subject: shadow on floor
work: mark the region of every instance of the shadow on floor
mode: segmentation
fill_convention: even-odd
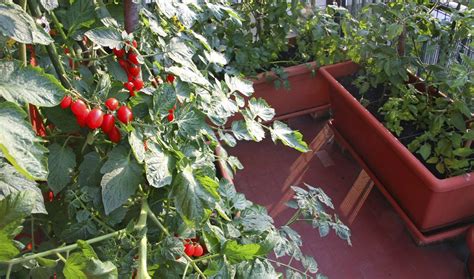
[[[461,279],[466,278],[465,263],[468,252],[463,240],[458,239],[423,247],[416,246],[401,220],[378,190],[374,188],[369,194],[353,222],[349,225],[352,233],[352,248],[332,233],[325,238],[320,238],[318,232],[305,223],[296,224],[295,228],[303,237],[303,251],[314,256],[319,265],[321,272],[333,279],[358,278],[372,279],[385,278],[400,278]],[[269,139],[259,143],[243,142],[236,147],[229,150],[231,154],[238,157],[245,168],[234,177],[237,190],[245,194],[249,199],[266,207],[269,213],[275,220],[275,225],[282,225],[291,215],[293,211],[284,205],[293,195],[290,185],[302,186],[304,182],[323,189],[332,199],[337,209],[341,204],[347,195],[352,184],[360,172],[360,168],[348,153],[343,153],[336,143],[325,143],[319,152],[310,152],[303,154],[281,145],[276,145]],[[289,126],[302,132],[307,143],[313,147],[323,144],[314,139],[327,120],[315,120],[307,115],[286,121]],[[341,218],[347,225],[347,219]],[[342,214],[336,209],[337,215]]]

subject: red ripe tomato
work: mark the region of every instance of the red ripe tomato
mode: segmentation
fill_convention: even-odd
[[[186,255],[190,257],[193,256],[195,252],[195,248],[193,244],[185,244],[184,247],[185,247],[184,251]]]
[[[110,133],[113,128],[114,128],[115,124],[115,119],[113,115],[111,114],[106,114],[105,116],[104,114],[103,121],[101,127],[104,133]]]
[[[62,109],[66,109],[66,108],[70,107],[70,106],[72,102],[72,97],[70,96],[64,96],[64,97],[61,102],[60,105],[60,106]]]
[[[144,84],[142,80],[140,79],[135,79],[133,82],[134,87],[136,91],[140,91],[143,87]]]
[[[115,55],[116,56],[120,58],[124,56],[125,54],[125,50],[123,49],[119,49],[115,48],[114,47],[113,52]]]
[[[130,81],[125,83],[124,84],[124,88],[128,90],[129,92],[133,92],[134,90],[134,83]]]
[[[129,53],[128,56],[128,60],[132,63],[136,65],[140,64],[139,63],[138,59],[138,55],[137,54],[132,52],[133,53]]]
[[[79,116],[77,115],[82,115],[86,112],[87,108],[86,104],[81,100],[76,100],[78,101],[73,102],[71,106],[71,109],[74,115]]]
[[[104,113],[98,108],[94,108],[88,115],[86,120],[87,126],[91,129],[96,129],[102,126]]]
[[[138,44],[136,40],[133,40],[132,44],[134,48],[137,48],[138,46]]]
[[[105,101],[105,105],[109,110],[114,111],[118,108],[119,104],[118,100],[114,98],[109,98]]]
[[[174,82],[175,78],[175,76],[171,74],[168,74],[166,80],[167,78],[167,82],[172,83]]]
[[[196,244],[195,248],[194,246],[194,251],[193,256],[195,257],[199,257],[203,255],[203,249],[201,245],[200,244]]]
[[[112,142],[116,143],[120,142],[121,138],[121,134],[119,129],[115,126],[114,126],[108,134],[109,138]]]
[[[51,191],[48,191],[48,201],[51,202],[54,200],[54,195],[53,191],[49,190]]]
[[[119,58],[118,62],[122,69],[126,70],[127,69],[129,64],[126,60],[120,59]]]
[[[80,127],[85,127],[86,125],[87,118],[89,113],[90,113],[90,110],[86,108],[84,112],[83,110],[83,113],[79,115],[76,115],[76,120]]]
[[[25,250],[27,251],[31,251],[32,249],[32,243],[30,242],[26,245]]]
[[[117,117],[122,123],[127,124],[131,121],[133,120],[133,114],[129,107],[125,106],[121,106],[118,110],[117,113]]]
[[[140,67],[136,65],[133,65],[133,64],[128,67],[128,72],[131,76],[136,77],[140,74]]]
[[[170,112],[167,117],[168,121],[171,122],[174,120],[174,113],[172,112]]]

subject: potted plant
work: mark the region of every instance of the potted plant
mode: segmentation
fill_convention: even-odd
[[[318,7],[309,7],[299,1],[244,1],[234,6],[244,17],[241,23],[231,19],[227,20],[221,34],[206,25],[206,30],[212,30],[212,36],[229,41],[229,46],[225,52],[230,61],[229,67],[237,69],[254,82],[255,96],[265,99],[276,111],[276,119],[281,119],[312,112],[325,111],[329,108],[329,99],[324,81],[316,74],[318,67],[348,59],[345,54],[340,35],[340,25],[336,22],[338,18],[349,16],[347,10],[333,6],[322,9]],[[216,48],[220,45],[220,40],[214,40]],[[290,33],[292,38],[287,39]]]
[[[442,21],[432,16],[433,6],[397,1],[384,4],[374,4],[363,9],[359,28],[347,29],[345,36],[349,47],[348,52],[353,61],[321,68],[321,73],[331,85],[330,94],[333,116],[333,127],[337,134],[349,147],[367,168],[382,191],[396,207],[419,238],[421,232],[426,235],[436,230],[474,221],[474,216],[473,147],[472,113],[473,71],[473,58],[455,51],[459,43],[465,43],[472,35],[473,9],[461,13],[452,9],[452,22]],[[439,59],[431,64],[424,59],[432,50],[439,52]]]
[[[240,139],[260,141],[269,130],[273,139],[303,152],[308,148],[300,133],[277,121],[270,126],[260,123],[272,119],[274,112],[263,100],[252,98],[247,105],[238,101],[252,94],[252,84],[227,71],[220,80],[208,65],[220,63],[214,59],[218,53],[201,34],[196,33],[191,27],[202,24],[203,15],[217,10],[239,20],[234,11],[226,5],[208,3],[200,5],[162,1],[144,7],[125,0],[124,7],[114,2],[105,6],[101,1],[32,1],[22,6],[11,3],[0,3],[0,22],[10,22],[1,28],[0,93],[0,276],[8,278],[28,277],[39,278],[156,278],[279,277],[272,263],[285,266],[286,276],[309,276],[318,272],[315,260],[302,254],[300,235],[289,226],[300,219],[309,220],[325,236],[332,227],[340,237],[349,241],[350,233],[346,226],[323,210],[324,206],[333,207],[330,199],[319,189],[308,186],[304,189],[295,187],[295,200],[289,204],[298,209],[285,226],[277,229],[264,208],[249,201],[234,189],[228,170],[241,168],[238,158],[226,155],[218,139],[232,146]],[[231,129],[224,128],[227,119],[240,112],[244,119],[234,122]],[[117,15],[112,17],[110,11],[124,12],[124,22]],[[286,255],[291,257],[290,262],[283,262],[277,258]],[[303,271],[291,264],[296,260],[302,264]],[[267,256],[273,250],[277,259]]]

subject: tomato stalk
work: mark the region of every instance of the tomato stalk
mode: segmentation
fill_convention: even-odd
[[[23,66],[27,66],[27,60],[26,43],[25,45],[24,43],[20,45],[19,51],[20,59],[22,62]],[[23,10],[26,10],[27,3],[26,0],[20,0],[20,2],[19,3]]]
[[[139,231],[141,230],[145,230],[141,239],[139,243],[139,264],[138,269],[137,278],[142,279],[147,279],[151,278],[148,273],[147,270],[147,235],[146,231],[147,215],[149,209],[146,196],[142,201],[139,219],[135,229]]]
[[[146,204],[146,210],[148,214],[148,216],[166,235],[166,236],[170,236],[170,234],[168,231],[156,216],[151,210],[148,206],[148,204]],[[182,255],[188,262],[190,262],[195,271],[203,278],[207,278],[205,275],[196,264],[196,262],[187,255],[186,255],[183,250]]]
[[[46,46],[46,50],[55,70],[62,85],[68,89],[69,89],[73,88],[70,82],[66,77],[66,73],[63,66],[60,61],[59,58],[55,44],[54,43],[54,42]],[[36,0],[28,0],[28,4],[32,15],[35,17],[39,17],[41,16],[41,12],[39,8],[38,4]]]
[[[51,11],[49,12],[52,20],[61,37],[64,41],[70,51],[72,58],[77,58],[77,55],[74,48],[72,44],[68,43],[68,39],[65,33],[64,34],[63,26],[59,21],[53,11]]]
[[[9,265],[13,266],[13,265],[25,262],[41,257],[45,257],[49,256],[53,254],[67,252],[74,250],[78,248],[78,244],[73,244],[65,246],[49,250],[19,258],[15,258],[7,261],[0,262],[0,264]],[[91,244],[103,241],[117,236],[126,231],[126,229],[122,229],[111,233],[93,238],[85,241],[86,243]]]
[[[302,275],[306,278],[308,277],[307,272],[303,272],[303,271],[292,266],[288,264],[283,263],[272,259],[270,258],[266,258],[259,256],[258,258],[262,259],[263,260],[267,260],[276,264],[278,265],[276,266],[283,266],[296,272]]]

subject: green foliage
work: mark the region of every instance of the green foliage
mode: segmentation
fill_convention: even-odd
[[[59,82],[59,81],[52,76],[44,73],[41,69],[30,67],[22,67],[20,63],[14,62],[0,61],[0,70],[2,74],[0,77],[0,96],[9,101],[21,105],[29,103],[35,105],[46,107],[56,106],[64,96],[65,90]]]
[[[110,151],[108,155],[108,159],[101,168],[100,171],[103,175],[101,182],[102,190],[102,198],[106,215],[123,205],[131,195],[133,195],[137,190],[139,185],[142,181],[142,173],[143,171],[136,161],[131,156],[131,152],[126,147],[119,145]]]
[[[76,165],[76,160],[75,155],[72,149],[68,147],[64,146],[62,147],[57,144],[53,144],[49,146],[48,167],[49,167],[48,182],[48,187],[56,193],[60,192],[65,187],[70,183],[73,172]]]
[[[34,19],[28,13],[24,12],[20,6],[12,3],[0,3],[0,31],[3,36],[11,38],[22,43],[28,43],[41,44],[45,45],[53,42],[50,36],[41,28],[37,26]]]
[[[219,178],[216,163],[222,163],[231,175],[243,167],[237,158],[228,154],[220,143],[235,147],[239,140],[262,141],[269,132],[273,140],[302,152],[309,150],[301,134],[279,121],[269,124],[276,113],[263,99],[252,98],[253,86],[238,67],[245,44],[235,48],[242,34],[250,31],[245,18],[223,1],[199,4],[192,1],[161,1],[148,5],[139,5],[139,22],[132,34],[124,32],[123,7],[114,3],[82,0],[60,1],[29,1],[26,12],[12,4],[0,4],[0,21],[6,21],[5,11],[13,11],[11,18],[24,21],[16,29],[10,23],[2,26],[0,69],[4,70],[0,80],[0,172],[0,272],[5,275],[9,266],[13,267],[10,277],[28,273],[34,278],[48,278],[55,275],[67,278],[129,278],[136,273],[138,278],[224,277],[271,278],[279,276],[268,257],[273,250],[279,256],[294,254],[304,269],[285,264],[293,275],[310,276],[318,271],[315,261],[301,253],[302,240],[289,224],[277,229],[265,208],[254,204],[236,191],[232,182]],[[114,124],[121,138],[113,138],[102,130],[79,126],[79,112],[57,106],[65,96],[85,102],[87,109],[99,109],[115,116],[119,113],[105,108],[104,101],[112,97],[132,109],[133,119],[125,124],[116,117]],[[297,209],[292,222],[297,222],[302,214],[315,214],[327,218],[318,220],[318,229],[327,224],[348,240],[349,234],[340,233],[342,226],[324,213],[323,204],[308,213],[309,207]],[[142,80],[145,85],[132,96],[123,87],[131,70],[130,61],[139,69],[132,81]],[[280,18],[284,27],[271,30],[272,24],[261,30],[261,37],[286,34],[295,17]],[[22,224],[28,232],[34,231],[30,252],[13,238],[22,231]],[[268,6],[272,15],[264,24],[277,19],[276,15],[286,15],[286,5]],[[203,246],[203,255],[184,255],[184,243]],[[42,18],[52,30],[54,41],[33,23],[33,18]],[[27,53],[32,65],[24,68],[23,46],[19,43],[30,43]],[[32,125],[27,121],[27,104],[35,105],[39,112],[30,114]],[[26,23],[31,38],[20,39]],[[275,59],[275,53],[266,53],[260,61]],[[272,47],[268,41],[259,41],[262,50]],[[119,59],[119,49],[123,49],[128,61]],[[284,49],[286,44],[283,39],[275,49]],[[231,121],[240,115],[243,120]],[[41,48],[38,43],[49,44]]]
[[[32,129],[31,124],[26,121],[27,114],[20,107],[13,103],[3,101],[0,105],[0,134],[0,149],[7,160],[22,174],[28,179],[33,180],[46,180],[47,174],[46,159],[45,157],[46,149],[41,143],[41,139],[37,137]]]
[[[472,40],[472,26],[474,22],[473,9],[467,9],[463,12],[450,8],[442,8],[438,3],[426,5],[415,2],[391,1],[391,2],[368,5],[361,11],[360,18],[345,31],[345,38],[352,43],[347,44],[350,58],[361,65],[363,69],[356,85],[360,88],[361,93],[365,93],[369,88],[383,85],[386,89],[378,98],[385,101],[379,111],[383,116],[385,126],[395,134],[404,137],[404,141],[408,141],[408,147],[414,154],[418,154],[425,163],[436,168],[438,177],[443,178],[471,172],[474,166],[474,160],[472,156],[472,140],[465,140],[472,129],[474,111],[473,94],[473,58],[458,52],[459,46]],[[437,19],[432,11],[436,9],[443,9],[450,15],[451,20]],[[404,135],[406,127],[411,127],[411,134]],[[438,57],[436,61],[427,61],[431,57]],[[411,84],[406,85],[412,73]],[[420,80],[412,80],[415,74]]]

